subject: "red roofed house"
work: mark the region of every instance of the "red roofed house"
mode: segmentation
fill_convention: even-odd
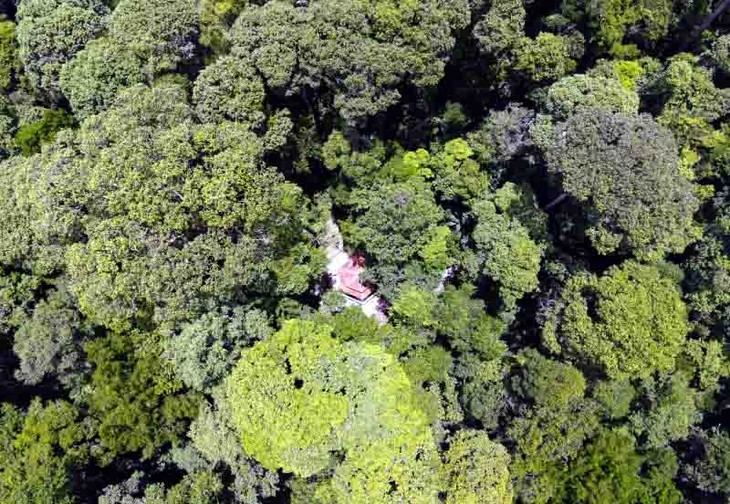
[[[375,291],[375,286],[363,283],[360,279],[360,275],[365,269],[365,258],[358,255],[350,256],[344,249],[342,237],[335,221],[331,218],[327,223],[326,230],[322,240],[326,247],[328,263],[327,270],[332,280],[332,287],[344,294],[348,305],[358,305],[366,315],[377,319],[382,324],[387,323],[387,317],[383,309],[384,302]]]
[[[365,302],[374,292],[373,288],[362,283],[359,278],[360,274],[364,269],[364,258],[356,256],[348,258],[345,264],[340,267],[336,273],[335,285],[338,289],[349,297],[360,303]]]

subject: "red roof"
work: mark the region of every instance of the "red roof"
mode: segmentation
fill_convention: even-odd
[[[337,274],[339,278],[339,287],[342,292],[360,301],[364,301],[373,293],[373,289],[360,281],[359,276],[364,269],[362,265],[364,262],[362,258],[352,257],[345,265],[338,270]]]

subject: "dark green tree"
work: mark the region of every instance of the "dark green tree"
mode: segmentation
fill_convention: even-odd
[[[231,53],[241,58],[249,58],[264,80],[269,89],[284,94],[321,92],[328,88],[334,95],[324,106],[332,107],[350,123],[377,114],[398,103],[402,85],[410,83],[420,86],[434,86],[442,76],[448,55],[455,42],[453,32],[468,25],[470,14],[466,0],[450,0],[443,2],[428,0],[418,2],[370,0],[365,2],[334,0],[312,2],[304,9],[287,2],[272,0],[261,6],[252,5],[244,9],[234,24],[231,33],[232,46]]]
[[[683,469],[685,473],[700,490],[730,495],[730,436],[724,431],[715,429],[708,432],[703,432],[699,438],[702,449],[701,456]]]
[[[98,423],[98,437],[103,451],[97,455],[102,464],[108,464],[117,454],[136,453],[143,459],[149,459],[158,454],[169,443],[179,443],[189,423],[197,414],[199,397],[184,392],[182,383],[175,377],[172,370],[162,362],[159,337],[141,333],[123,334],[113,333],[108,336],[88,342],[85,347],[89,362],[94,368],[84,400],[88,405],[90,417]]]
[[[682,503],[682,497],[671,479],[676,475],[678,464],[672,452],[663,452],[647,457],[648,461],[636,452],[633,437],[621,431],[602,431],[563,472],[555,502],[576,503],[602,503],[609,502],[626,503]]]
[[[626,116],[597,109],[580,111],[556,126],[551,140],[544,146],[549,170],[559,176],[564,190],[584,206],[588,238],[599,253],[604,254],[631,252],[641,259],[659,260],[666,253],[683,251],[685,247],[700,236],[693,215],[698,207],[698,202],[688,181],[679,174],[679,162],[676,143],[670,132],[660,126],[648,115]]]

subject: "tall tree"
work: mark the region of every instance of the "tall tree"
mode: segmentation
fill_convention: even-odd
[[[550,171],[560,176],[563,189],[584,206],[587,228],[586,234],[600,254],[631,253],[642,259],[659,259],[667,253],[683,251],[686,246],[698,238],[699,230],[692,217],[699,205],[690,183],[678,173],[679,162],[676,143],[670,132],[659,126],[649,115],[627,116],[598,109],[580,111],[555,127],[552,138],[546,142],[545,153]]]

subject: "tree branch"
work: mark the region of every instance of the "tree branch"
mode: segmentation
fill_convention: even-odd
[[[681,51],[685,51],[689,44],[694,40],[716,20],[730,5],[730,0],[722,0],[715,8],[712,12],[703,18],[702,22],[693,29],[691,35],[685,39],[681,47]]]

